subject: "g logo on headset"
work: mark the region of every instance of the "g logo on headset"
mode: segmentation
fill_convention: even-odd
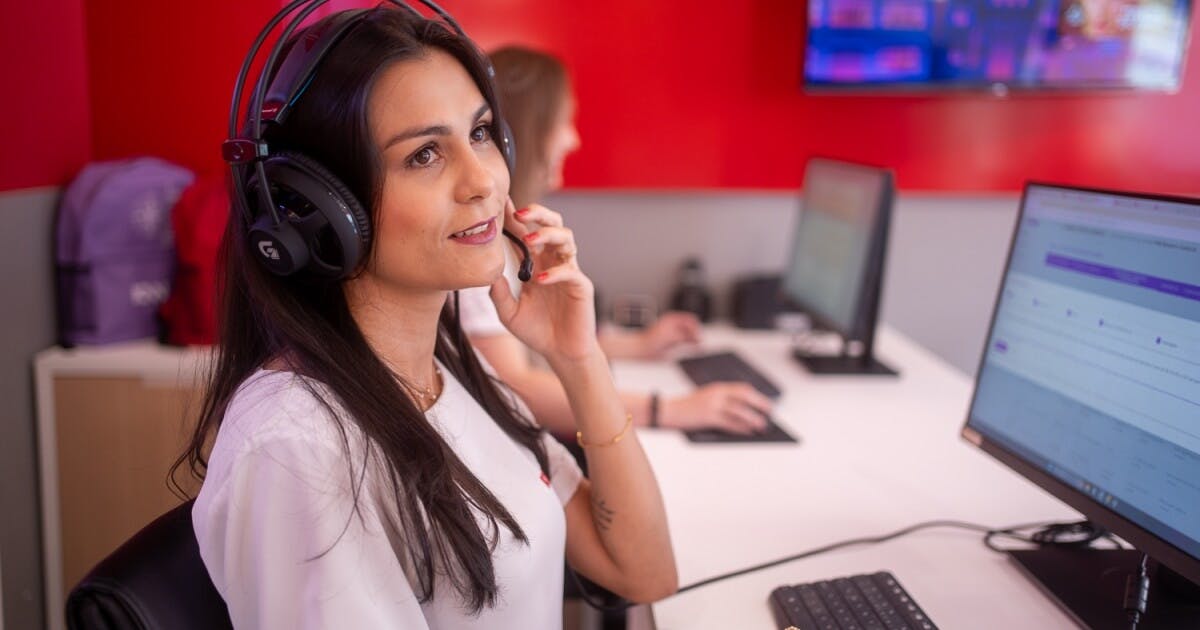
[[[297,0],[287,5],[266,26],[250,49],[236,84],[229,125],[230,138],[221,146],[224,159],[231,165],[234,201],[247,225],[249,250],[271,272],[285,277],[303,270],[325,277],[346,278],[358,268],[371,240],[370,214],[338,178],[315,159],[297,152],[272,151],[263,137],[264,123],[283,124],[291,109],[313,77],[322,59],[341,39],[368,16],[371,10],[344,11],[325,23],[324,28],[305,32],[305,41],[291,47],[274,78],[268,82],[268,74],[300,22],[325,2]],[[238,106],[242,98],[247,71],[263,43],[275,26],[298,8],[304,7],[286,26],[268,56],[250,101],[246,134],[237,134]],[[497,117],[498,144],[510,172],[515,162],[510,129]],[[466,35],[452,17],[432,1],[420,0],[466,40]],[[519,276],[527,281],[532,264],[523,243],[506,232],[526,253]],[[418,14],[412,7],[400,0],[391,0],[398,9]]]

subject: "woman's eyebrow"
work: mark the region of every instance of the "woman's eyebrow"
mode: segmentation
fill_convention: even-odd
[[[382,146],[385,151],[393,145],[413,138],[425,136],[443,136],[450,135],[451,131],[447,125],[431,125],[431,126],[408,129],[393,136]],[[477,109],[472,118],[472,122],[477,121],[485,115],[490,110],[490,106],[486,102]]]

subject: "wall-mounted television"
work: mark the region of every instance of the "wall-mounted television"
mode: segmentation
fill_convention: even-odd
[[[804,80],[806,90],[891,88],[908,89],[1085,89],[1125,88],[1174,91],[1180,86],[1187,45],[1191,0],[809,0]]]

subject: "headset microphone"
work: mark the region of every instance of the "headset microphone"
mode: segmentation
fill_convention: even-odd
[[[533,261],[529,250],[526,244],[518,237],[507,229],[503,229],[503,234],[513,242],[522,252],[522,258],[517,275],[519,280],[523,282],[528,282],[532,276]]]

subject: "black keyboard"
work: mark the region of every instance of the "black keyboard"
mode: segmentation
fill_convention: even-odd
[[[738,356],[731,352],[693,357],[679,360],[679,364],[686,374],[695,384],[700,385],[724,381],[746,382],[768,397],[776,400],[780,395],[782,390]]]
[[[773,383],[733,352],[721,353],[687,358],[679,360],[679,365],[692,382],[698,385],[703,385],[715,382],[746,382],[769,398],[777,399],[782,391]],[[688,441],[705,443],[754,442],[787,442],[794,443],[799,442],[769,416],[764,416],[767,426],[765,432],[752,434],[735,434],[716,429],[701,429],[685,431]]]
[[[777,627],[781,629],[812,630],[936,630],[936,626],[889,571],[873,573],[792,586],[782,586],[771,592],[770,601]]]

